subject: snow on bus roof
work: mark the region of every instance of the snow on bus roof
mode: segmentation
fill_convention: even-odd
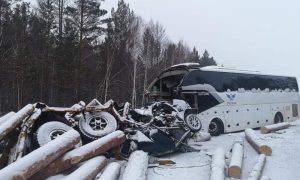
[[[209,71],[227,72],[241,73],[256,74],[262,74],[260,73],[262,72],[253,70],[245,69],[238,69],[233,67],[229,67],[215,66],[208,66],[204,67],[201,67],[200,70]]]
[[[200,68],[200,64],[198,63],[180,63],[182,64],[178,64],[171,66],[171,68],[180,67],[192,67],[199,66]]]

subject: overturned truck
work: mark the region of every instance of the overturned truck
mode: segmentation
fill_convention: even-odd
[[[17,113],[11,112],[7,114],[0,119],[0,138],[2,155],[0,159],[0,163],[1,167],[16,161],[36,149],[45,145],[71,129],[77,130],[81,136],[81,140],[76,146],[78,147],[103,137],[117,130],[122,130],[126,135],[127,139],[121,146],[119,150],[119,154],[124,157],[128,157],[130,153],[136,150],[142,150],[153,155],[161,155],[176,151],[193,151],[194,149],[187,145],[186,140],[201,129],[201,122],[196,116],[187,113],[190,108],[188,104],[181,100],[173,100],[171,104],[164,101],[151,103],[141,109],[132,109],[127,101],[121,106],[111,100],[102,105],[98,100],[94,99],[90,103],[86,104],[82,101],[70,107],[50,107],[43,103],[30,104],[26,106]],[[106,155],[110,156],[109,151]]]

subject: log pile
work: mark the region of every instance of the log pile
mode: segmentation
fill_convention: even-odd
[[[26,180],[27,179],[37,180],[44,179],[62,179],[66,180],[71,179],[78,179],[93,180],[97,175],[102,179],[118,179],[121,174],[121,166],[116,162],[112,162],[105,168],[110,160],[103,156],[106,153],[110,150],[115,153],[119,148],[122,143],[126,140],[125,134],[121,131],[115,131],[99,139],[95,140],[80,147],[76,146],[81,140],[81,136],[76,130],[72,129],[64,133],[53,140],[15,161],[9,162],[11,150],[15,145],[18,140],[18,135],[21,132],[19,127],[32,116],[37,109],[31,103],[15,113],[11,112],[0,118],[0,139],[5,146],[0,159],[0,175],[1,179],[13,180],[18,179]],[[137,172],[139,177],[145,177],[146,175],[148,164],[148,155],[141,151],[132,153],[129,160],[126,173],[133,171],[129,169],[136,164],[140,167],[144,167],[141,172]],[[103,173],[99,173],[104,169]]]

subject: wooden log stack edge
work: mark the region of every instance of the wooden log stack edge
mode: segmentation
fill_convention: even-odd
[[[75,145],[79,143],[80,139],[80,135],[76,130],[71,130],[58,137],[52,141],[32,152],[15,162],[7,166],[0,171],[0,175],[1,179],[15,180],[16,179],[29,179],[33,175],[63,154],[74,147]]]

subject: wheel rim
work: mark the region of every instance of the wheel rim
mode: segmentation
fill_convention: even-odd
[[[98,131],[103,130],[107,127],[107,120],[105,118],[99,117],[92,117],[90,120],[89,124],[92,130],[93,129],[94,131]]]
[[[50,139],[53,140],[57,138],[59,136],[60,136],[66,132],[65,130],[59,129],[55,129],[57,130],[53,130],[50,134]]]
[[[209,132],[212,133],[216,133],[218,130],[218,126],[216,122],[211,122],[209,126]]]
[[[201,123],[198,117],[194,116],[190,116],[187,121],[190,127],[192,127],[194,129],[200,129],[201,127]]]

